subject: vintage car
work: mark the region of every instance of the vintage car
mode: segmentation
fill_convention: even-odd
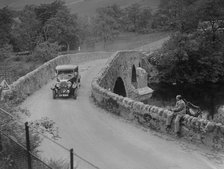
[[[78,66],[74,65],[58,65],[55,69],[56,75],[56,79],[57,81],[51,89],[52,89],[53,97],[53,99],[56,99],[58,97],[73,97],[75,100],[77,97],[77,91],[80,86],[80,82],[81,76],[80,78]]]

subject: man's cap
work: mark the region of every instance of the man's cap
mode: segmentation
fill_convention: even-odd
[[[182,96],[181,95],[177,95],[176,98],[177,99],[182,99]]]

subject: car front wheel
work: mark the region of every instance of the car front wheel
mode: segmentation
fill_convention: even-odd
[[[74,89],[73,98],[74,99],[76,100],[77,98],[77,89]]]
[[[52,90],[53,99],[56,99],[56,91],[54,90]]]

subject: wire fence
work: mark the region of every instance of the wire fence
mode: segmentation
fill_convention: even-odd
[[[0,109],[0,169],[59,169],[101,169],[95,165],[78,154],[71,149],[69,149],[64,146],[35,128],[27,122],[23,122],[16,117],[10,113],[1,108]]]

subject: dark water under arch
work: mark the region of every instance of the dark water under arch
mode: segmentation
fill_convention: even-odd
[[[224,83],[220,84],[216,84],[192,85],[181,85],[177,86],[165,84],[150,85],[150,86],[154,91],[152,97],[148,100],[148,104],[153,104],[161,107],[165,107],[174,106],[175,104],[175,98],[177,94],[181,94],[185,99],[198,106],[204,111],[208,111],[211,116],[213,117],[213,115],[218,112],[217,111],[219,107],[224,105]]]
[[[115,83],[115,85],[113,91],[115,93],[124,97],[128,96],[126,95],[126,91],[124,83],[121,77],[118,77]]]

